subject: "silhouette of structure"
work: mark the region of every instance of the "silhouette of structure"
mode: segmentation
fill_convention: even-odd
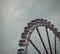
[[[35,45],[30,38],[32,33],[34,33],[32,32],[36,29],[37,32],[41,41],[44,48],[46,54],[49,54],[48,49],[46,47],[42,37],[39,31],[38,27],[40,26],[44,26],[46,30],[47,38],[50,51],[50,54],[53,54],[52,49],[52,48],[49,36],[48,31],[49,28],[52,32],[53,30],[54,35],[55,34],[54,38],[55,36],[55,41],[53,42],[55,42],[54,46],[55,44],[54,50],[55,54],[57,54],[56,43],[56,38],[60,39],[60,32],[58,32],[57,28],[55,28],[53,24],[50,24],[52,23],[44,19],[36,19],[34,20],[33,20],[29,23],[28,23],[27,27],[24,28],[24,31],[21,35],[21,40],[19,40],[19,46],[23,48],[18,49],[18,50],[17,54],[28,54],[28,46],[29,44],[28,43],[30,42],[34,48],[35,48],[38,53],[38,54],[42,54]]]

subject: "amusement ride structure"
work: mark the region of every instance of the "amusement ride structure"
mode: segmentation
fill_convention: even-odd
[[[38,53],[38,54],[42,54],[42,53],[36,46],[32,41],[31,38],[31,34],[32,34],[34,30],[36,30],[41,42],[44,49],[44,54],[58,54],[56,45],[57,45],[56,41],[57,42],[56,38],[57,40],[57,37],[59,42],[60,38],[60,32],[58,32],[57,28],[54,28],[56,27],[52,24],[50,24],[52,23],[44,19],[37,19],[33,20],[30,22],[28,24],[24,29],[24,31],[25,32],[21,33],[21,40],[19,40],[19,42],[20,50],[19,48],[17,54],[28,54],[29,41],[31,44],[35,49]],[[45,27],[47,37],[49,48],[47,48],[40,33],[38,27],[41,27],[39,26]],[[51,42],[49,36],[48,30],[49,28],[51,32],[52,31],[55,36],[54,37],[54,48],[52,48]],[[54,53],[53,51],[54,49]]]

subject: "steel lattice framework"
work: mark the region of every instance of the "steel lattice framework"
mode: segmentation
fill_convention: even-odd
[[[34,48],[35,48],[38,53],[38,54],[42,54],[34,44],[32,41],[33,40],[30,40],[31,35],[36,28],[36,30],[37,32],[41,41],[46,53],[47,54],[49,54],[46,47],[41,35],[38,28],[40,26],[44,26],[46,29],[47,38],[50,51],[50,54],[53,54],[50,40],[48,32],[47,28],[48,30],[49,28],[52,32],[53,30],[53,32],[55,35],[55,54],[57,54],[56,43],[56,36],[59,40],[60,38],[60,32],[58,32],[57,28],[54,28],[56,27],[52,24],[50,24],[52,23],[44,19],[36,19],[34,20],[33,20],[29,23],[28,23],[27,27],[24,28],[24,31],[21,35],[21,40],[19,40],[19,46],[23,48],[18,49],[18,50],[17,54],[29,54],[27,53],[28,49],[28,44],[29,46],[28,42],[30,42]]]

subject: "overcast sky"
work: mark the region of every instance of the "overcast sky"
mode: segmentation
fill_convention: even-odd
[[[0,21],[1,27],[0,28],[1,32],[0,39],[1,37],[0,42],[1,44],[0,49],[0,54],[16,54],[16,51],[18,47],[18,40],[20,39],[20,35],[23,31],[23,28],[26,27],[27,23],[34,19],[39,18],[48,19],[46,20],[53,22],[51,23],[55,25],[55,27],[57,27],[60,32],[60,0],[0,0]]]

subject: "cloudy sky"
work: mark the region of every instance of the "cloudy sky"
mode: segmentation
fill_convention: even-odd
[[[53,22],[51,23],[55,25],[55,27],[57,27],[60,32],[60,0],[0,0],[0,26],[1,24],[0,29],[1,32],[0,37],[0,44],[1,42],[0,46],[1,44],[0,49],[0,54],[16,54],[16,51],[18,47],[18,40],[20,39],[20,35],[23,31],[23,28],[26,27],[27,23],[34,19],[39,18],[48,19],[46,20]]]

